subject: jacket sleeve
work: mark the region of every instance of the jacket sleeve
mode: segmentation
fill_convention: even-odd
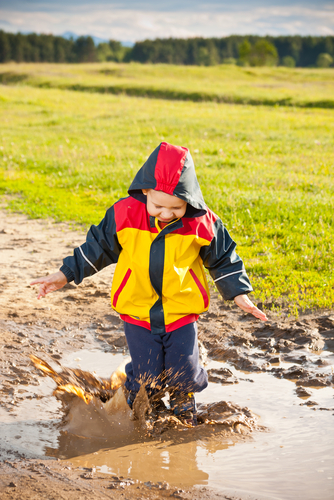
[[[60,269],[65,275],[68,281],[74,281],[77,285],[85,278],[92,275],[113,263],[117,263],[121,248],[117,238],[115,218],[113,205],[106,213],[105,217],[98,226],[92,225],[87,234],[86,242],[74,250],[73,256],[66,257],[63,261],[63,265]]]
[[[221,221],[218,217],[214,224],[214,235],[210,245],[202,247],[200,254],[203,261],[204,265],[209,271],[219,291],[225,300],[231,300],[238,295],[250,293],[253,290],[241,259],[235,252],[236,244],[232,239]]]

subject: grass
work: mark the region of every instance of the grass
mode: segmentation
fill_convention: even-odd
[[[53,217],[57,220],[73,221],[84,226],[99,222],[107,208],[126,193],[133,176],[153,149],[163,140],[189,147],[194,158],[199,180],[207,203],[223,220],[238,244],[238,251],[244,260],[255,290],[253,298],[268,308],[287,307],[292,313],[311,308],[331,308],[334,304],[334,263],[333,240],[334,187],[333,176],[334,157],[333,142],[334,120],[333,111],[325,109],[306,109],[294,107],[243,106],[204,102],[199,103],[140,98],[21,86],[0,86],[0,195],[11,195],[10,208],[24,212],[33,217]]]
[[[10,84],[19,84],[24,83],[34,86],[48,88],[57,88],[101,93],[124,94],[140,97],[147,97],[180,100],[225,102],[229,103],[273,106],[282,105],[288,106],[334,108],[334,97],[333,93],[334,77],[334,69],[276,68],[244,68],[228,65],[206,67],[163,65],[119,64],[115,63],[62,65],[58,64],[19,64],[12,63],[0,65],[0,82]]]

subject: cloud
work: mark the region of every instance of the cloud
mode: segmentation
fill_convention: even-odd
[[[159,12],[232,12],[261,8],[284,7],[297,6],[301,8],[306,7],[315,7],[315,0],[235,0],[233,3],[229,0],[212,0],[204,2],[201,0],[170,0],[167,2],[158,2],[150,0],[116,0],[99,0],[95,2],[90,0],[2,0],[2,5],[9,7],[15,11],[34,12],[38,11],[49,12],[57,12],[70,10],[88,6],[92,10],[96,9],[150,12],[154,11]],[[330,0],[316,0],[316,9],[321,10],[325,9],[331,5]]]
[[[307,0],[303,1],[303,6],[286,1],[277,2],[249,1],[240,0],[234,4],[229,1],[229,8],[221,8],[226,2],[212,1],[209,5],[195,0],[191,3],[187,0],[178,2],[179,9],[170,10],[170,5],[176,5],[176,2],[169,4],[169,11],[158,10],[152,7],[152,2],[127,2],[127,9],[119,8],[118,2],[94,3],[82,1],[66,3],[61,0],[56,2],[13,0],[0,9],[0,28],[13,31],[29,31],[59,34],[69,31],[79,34],[90,34],[106,39],[111,38],[132,41],[161,37],[191,37],[195,36],[220,37],[232,34],[288,35],[301,34],[325,35],[334,34],[334,6],[324,2],[322,9]],[[141,9],[130,9],[129,6],[137,7],[140,3]],[[205,12],[201,10],[205,4]]]

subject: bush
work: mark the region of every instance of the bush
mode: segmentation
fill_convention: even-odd
[[[330,67],[333,63],[333,58],[330,54],[326,53],[322,53],[318,55],[316,63],[317,67],[322,68],[326,68]]]
[[[282,58],[281,65],[286,67],[293,68],[294,68],[296,64],[295,59],[291,56],[286,56]]]
[[[121,42],[114,40],[109,40],[109,43],[100,43],[97,47],[96,51],[97,53],[97,57],[98,61],[102,62],[109,61],[121,62],[125,59],[125,54],[130,50],[127,48],[122,46]]]
[[[272,43],[265,39],[259,39],[251,49],[250,53],[248,57],[249,64],[252,66],[276,66],[278,59],[278,55],[276,47]]]
[[[222,63],[225,64],[232,65],[236,65],[237,61],[235,58],[231,57],[223,59]]]

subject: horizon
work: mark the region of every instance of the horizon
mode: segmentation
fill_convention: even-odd
[[[72,38],[74,41],[80,37],[91,37],[93,40],[96,47],[100,43],[107,43],[111,40],[114,40],[121,43],[125,47],[133,47],[135,43],[145,41],[143,40],[138,40],[134,42],[127,40],[104,39],[91,34],[90,33],[80,34],[73,32],[67,31],[61,34],[57,34],[44,32],[28,31],[20,31],[12,32],[4,30],[0,26],[0,31],[3,31],[7,33],[27,35],[34,34],[39,35],[48,35],[57,36],[69,40]],[[186,37],[157,37],[157,39],[167,40],[171,38],[176,39],[184,39],[201,38],[205,39],[214,38],[226,38],[234,36],[249,37],[257,36],[262,37],[274,37],[274,38],[282,36],[296,37],[299,36],[303,38],[310,36],[317,38],[324,38],[328,36],[334,36],[334,35],[301,35],[297,33],[289,35],[271,35],[269,34],[261,35],[254,33],[250,33],[240,34],[232,33],[232,34],[220,37],[215,37],[197,36],[197,35]],[[147,39],[153,41],[156,39]]]

